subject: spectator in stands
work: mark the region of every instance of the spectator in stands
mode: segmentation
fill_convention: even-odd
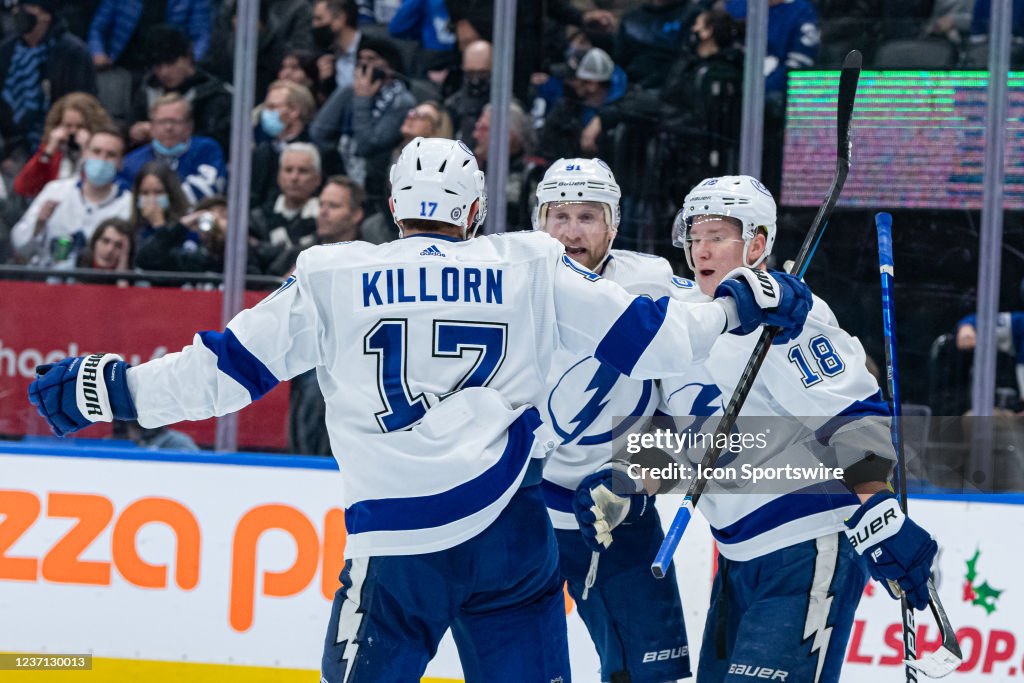
[[[67,267],[75,263],[78,253],[86,246],[98,224],[107,218],[114,217],[128,219],[131,209],[131,195],[115,182],[123,158],[125,143],[119,131],[111,128],[100,128],[94,132],[85,151],[82,178],[72,177],[52,181],[46,185],[11,232],[11,243],[19,260],[33,265]]]
[[[311,138],[323,149],[340,149],[347,175],[366,189],[372,211],[383,205],[387,192],[387,178],[392,150],[401,138],[400,129],[409,109],[415,104],[415,99],[400,78],[401,58],[399,51],[391,41],[364,36],[359,47],[359,62],[353,86],[334,92],[316,116],[310,127]]]
[[[547,116],[540,137],[540,148],[549,160],[598,154],[598,142],[603,129],[601,114],[603,109],[622,98],[626,90],[626,76],[623,70],[615,65],[610,56],[601,48],[591,48],[580,61],[570,85],[570,91],[555,106]]]
[[[175,27],[186,34],[191,42],[196,60],[203,60],[209,48],[212,24],[209,0],[168,0],[164,2],[145,2],[141,0],[102,0],[95,14],[89,30],[89,47],[96,69],[104,69],[116,64],[133,68],[145,67],[138,58],[146,53],[146,34],[154,25],[165,24]]]
[[[3,158],[13,160],[19,167],[39,145],[42,139],[45,115],[53,102],[74,91],[97,93],[96,76],[85,43],[67,31],[66,24],[57,12],[56,0],[28,0],[20,3],[14,16],[14,33],[0,44],[0,137],[4,143]]]
[[[540,69],[545,54],[544,45],[544,24],[546,18],[562,25],[584,27],[597,32],[609,32],[615,29],[615,16],[602,8],[583,12],[574,7],[570,0],[549,0],[545,2],[518,2],[516,6],[516,22],[512,94],[522,102],[529,102],[530,76]],[[494,0],[446,0],[446,4],[455,33],[458,48],[463,51],[471,43],[477,40],[493,41]]]
[[[313,6],[312,24],[312,36],[315,47],[322,53],[318,60],[318,65],[321,87],[328,94],[335,89],[343,89],[353,85],[355,71],[361,34],[357,27],[358,9],[355,0],[316,0]]]
[[[788,70],[813,66],[820,46],[820,28],[817,13],[809,0],[769,0],[767,51],[765,61],[765,92],[770,104],[778,106],[782,103]],[[747,0],[727,0],[725,10],[736,19],[745,19],[747,11]]]
[[[71,93],[61,98],[52,106],[45,119],[43,139],[38,149],[21,170],[13,183],[15,192],[28,199],[34,198],[49,181],[79,175],[81,170],[82,154],[93,131],[103,128],[109,128],[113,123],[97,99],[86,93]]]
[[[702,4],[688,0],[652,0],[625,13],[622,17],[615,40],[614,60],[626,71],[629,82],[646,88],[661,89],[669,66],[678,59],[686,42],[685,36],[697,16],[703,8]]]
[[[153,104],[165,95],[175,93],[189,101],[195,134],[211,138],[217,142],[222,152],[228,150],[229,141],[232,94],[225,83],[195,65],[190,42],[185,34],[173,27],[159,26],[152,29],[147,37],[152,73],[144,82],[135,99],[130,137],[133,144],[146,144],[156,137],[147,118],[147,112],[151,112]]]
[[[536,147],[534,132],[530,118],[517,103],[511,102],[509,110],[509,171],[505,194],[507,205],[507,224],[509,230],[529,228],[531,224],[530,207],[536,183],[539,179],[538,167],[530,157]],[[474,129],[474,137],[476,144],[474,151],[481,169],[486,171],[490,128],[491,108],[489,104],[484,110]],[[497,202],[499,197],[490,199]]]
[[[362,235],[362,227],[364,215],[363,204],[367,196],[362,187],[344,175],[334,175],[327,178],[318,198],[318,212],[315,222],[315,233],[312,240],[290,245],[275,259],[274,274],[286,274],[293,269],[299,253],[310,246],[362,240],[371,241]]]
[[[485,106],[489,103],[492,68],[492,46],[488,41],[478,40],[466,45],[462,57],[462,83],[459,89],[444,102],[456,127],[456,139],[461,139],[472,148],[475,143],[472,136],[473,129]]]
[[[277,73],[277,80],[285,80],[294,82],[307,88],[314,97],[317,108],[327,99],[317,90],[318,74],[316,60],[316,54],[308,50],[300,48],[292,48],[285,53]]]
[[[134,211],[134,222],[139,231],[139,244],[136,256],[136,266],[145,270],[181,272],[202,272],[223,270],[223,237],[226,224],[226,203],[222,196],[203,199],[192,213],[187,213],[189,207],[182,193],[176,176],[157,163],[146,167],[144,180],[135,187],[136,205]],[[219,209],[217,214],[210,209]]]
[[[692,53],[671,67],[660,95],[660,105],[655,123],[662,130],[674,134],[676,167],[680,170],[670,175],[676,192],[684,192],[709,174],[723,175],[737,170],[729,164],[737,160],[739,147],[744,59],[743,52],[737,47],[741,27],[725,11],[716,9],[701,13],[696,19],[691,34]],[[643,108],[626,98],[620,107],[614,108],[604,117],[609,129],[616,124],[615,115],[628,108],[635,110]]]
[[[1015,372],[1017,383],[1017,395],[1018,399],[1014,404],[1024,402],[1024,312],[1001,312],[997,315],[995,332],[997,348],[1000,352],[1012,355],[1015,360]],[[970,314],[959,320],[957,324],[955,342],[957,349],[961,351],[973,351],[977,344],[977,314]]]
[[[252,152],[251,173],[251,205],[260,206],[276,194],[276,183],[278,168],[278,158],[282,150],[291,142],[311,142],[307,126],[312,119],[315,107],[313,97],[307,88],[289,80],[279,80],[271,84],[260,111],[260,129],[267,138],[258,143]]]
[[[416,40],[422,46],[417,61],[434,69],[438,69],[455,62],[455,36],[449,27],[449,16],[444,0],[405,0],[388,25],[388,32],[392,37]],[[421,70],[416,76],[423,75],[425,71]]]
[[[404,0],[357,0],[359,12],[358,21],[359,25],[370,25],[387,26],[398,11]]]
[[[925,32],[929,35],[944,37],[956,46],[960,46],[969,35],[972,21],[972,11],[975,4],[975,0],[935,0],[932,13],[925,26]]]
[[[278,176],[278,196],[253,210],[249,226],[250,242],[249,269],[253,272],[276,275],[283,275],[291,269],[290,248],[295,247],[305,248],[315,243],[316,222],[319,211],[319,202],[316,194],[321,182],[321,159],[317,148],[310,143],[296,142],[286,146],[280,156]]]
[[[119,218],[108,218],[101,222],[94,231],[87,248],[80,253],[76,264],[78,268],[87,268],[112,271],[125,271],[131,269],[131,263],[135,245],[135,230],[129,221]]]
[[[396,160],[402,149],[411,141],[417,137],[424,137],[454,139],[454,131],[452,121],[445,108],[437,102],[427,100],[409,109],[400,129],[402,140],[395,148],[393,154],[393,160]]]
[[[390,236],[377,242],[362,234],[361,225],[364,215],[362,206],[367,198],[362,187],[345,176],[330,176],[326,182],[319,196],[319,212],[316,222],[315,244],[327,244],[365,239],[377,243],[389,240]],[[289,410],[289,450],[294,453],[316,455],[331,455],[325,422],[325,406],[323,397],[316,379],[315,371],[311,370],[292,379]],[[295,245],[280,260],[289,264],[286,272],[292,269],[300,251],[305,247]]]
[[[263,98],[270,83],[277,79],[277,71],[284,56],[290,48],[312,49],[312,9],[309,1],[279,0],[260,0],[259,4],[256,43],[256,83],[255,96],[257,100]],[[201,66],[224,82],[233,82],[234,51],[238,4],[237,0],[225,0],[215,23],[216,34],[221,38],[213,44],[206,60],[200,60]]]
[[[162,162],[177,173],[190,204],[204,197],[223,193],[226,183],[226,169],[221,148],[213,139],[193,134],[192,104],[183,96],[175,92],[159,97],[152,105],[147,125],[153,136],[152,142],[131,152],[126,158],[120,181],[129,186],[144,165],[155,160]]]

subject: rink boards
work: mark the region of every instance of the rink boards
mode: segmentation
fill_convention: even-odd
[[[0,652],[91,653],[95,658],[89,681],[153,680],[309,681],[319,663],[323,637],[344,549],[345,532],[340,500],[340,478],[332,459],[306,457],[159,453],[98,443],[67,446],[0,443],[0,615]],[[1024,558],[1024,495],[980,498],[949,497],[913,500],[912,513],[940,542],[939,591],[964,646],[965,664],[949,681],[1024,680],[1024,583],[1017,569]],[[899,607],[880,590],[868,590],[861,602],[842,680],[877,683],[880,670],[895,680],[899,673]],[[676,555],[692,651],[698,650],[713,568],[713,550],[706,524],[694,524]],[[574,681],[598,681],[596,655],[571,602],[567,600]],[[461,669],[449,636],[426,672],[430,681],[461,680]],[[926,648],[937,636],[930,619],[921,614],[918,641]],[[85,680],[80,672],[46,673],[47,680]],[[678,501],[667,498],[658,502],[665,521]]]

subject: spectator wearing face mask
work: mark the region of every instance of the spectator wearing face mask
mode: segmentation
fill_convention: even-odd
[[[41,142],[46,114],[52,103],[73,91],[97,93],[96,75],[86,45],[68,31],[65,23],[57,12],[58,3],[53,0],[28,0],[20,3],[14,15],[14,34],[0,44],[0,135],[4,142],[4,157],[16,159],[18,164],[23,163]]]
[[[317,61],[320,80],[318,87],[327,95],[338,89],[343,89],[353,84],[359,46],[362,36],[358,28],[358,7],[355,0],[316,0],[313,5],[312,22],[312,37],[315,47],[321,54]]]
[[[222,241],[223,231],[218,218],[211,213],[210,208],[225,205],[222,198],[217,197],[204,199],[192,214],[188,213],[189,206],[175,174],[159,163],[150,163],[142,170],[133,189],[133,223],[139,232],[139,244],[136,256],[136,266],[142,270],[184,272],[218,271],[222,269]]]
[[[170,93],[159,98],[150,109],[150,118],[147,124],[154,137],[150,143],[133,151],[126,157],[120,180],[126,186],[131,185],[138,173],[144,165],[154,160],[159,161],[175,171],[182,183],[183,191],[191,204],[203,198],[223,193],[226,185],[226,171],[223,154],[220,147],[213,139],[193,134],[192,110],[190,102],[180,94]]]
[[[462,83],[459,89],[446,100],[445,104],[455,126],[455,139],[462,139],[471,149],[474,145],[473,132],[476,123],[490,99],[490,86],[492,66],[492,46],[488,41],[476,40],[465,47],[462,58]]]
[[[315,103],[308,89],[292,81],[278,80],[270,85],[259,113],[259,129],[266,138],[259,142],[253,150],[251,168],[251,205],[260,206],[276,194],[276,181],[278,169],[278,159],[282,150],[291,142],[312,142],[307,127],[314,114]]]
[[[70,267],[91,238],[97,225],[108,217],[128,218],[131,210],[131,195],[114,182],[123,159],[125,142],[119,130],[109,128],[101,128],[94,132],[85,151],[82,175],[53,181],[47,184],[12,230],[11,242],[19,261],[46,267]]]

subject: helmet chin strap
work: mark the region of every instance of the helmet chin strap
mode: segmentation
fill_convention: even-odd
[[[744,240],[744,247],[742,257],[744,267],[755,268],[764,262],[768,255],[766,252],[763,252],[759,258],[753,263],[748,263],[748,254],[751,243],[755,237],[752,237]]]
[[[617,230],[610,230],[612,234],[608,241],[604,254],[597,263],[594,269],[594,273],[600,274],[610,257],[610,252],[614,239],[617,234]]]

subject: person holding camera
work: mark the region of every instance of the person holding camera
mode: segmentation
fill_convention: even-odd
[[[76,176],[80,173],[83,161],[82,152],[87,146],[93,131],[113,125],[111,119],[99,101],[91,94],[76,92],[61,97],[50,109],[46,117],[42,142],[35,153],[17,175],[14,181],[14,191],[19,195],[30,200],[36,197],[47,183],[54,180]]]
[[[159,161],[152,161],[143,166],[133,183],[132,200],[132,222],[138,234],[138,248],[135,261],[136,266],[143,270],[183,272],[204,272],[218,269],[221,261],[211,255],[210,234],[215,224],[208,209],[190,212],[190,206],[176,173]]]
[[[404,80],[401,54],[393,41],[364,35],[359,45],[357,65],[352,86],[334,92],[311,123],[310,133],[315,143],[322,149],[339,149],[347,176],[366,188],[371,208],[375,211],[383,207],[387,192],[387,176],[392,151],[402,138],[401,128],[408,112],[416,103]]]

